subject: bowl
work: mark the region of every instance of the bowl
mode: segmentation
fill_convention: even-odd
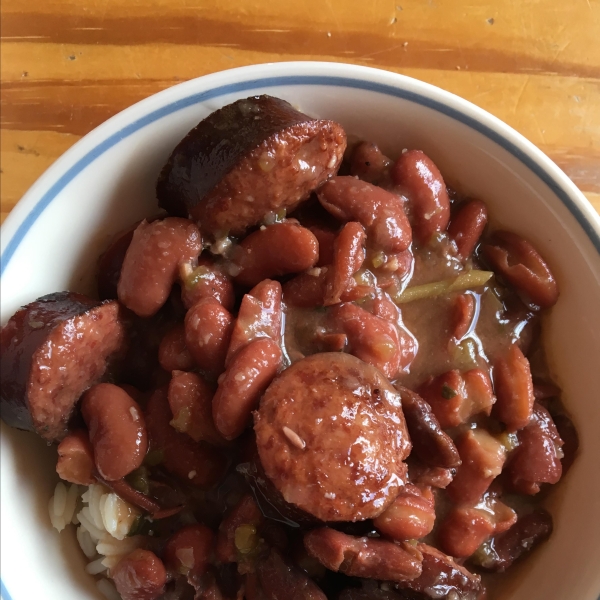
[[[332,63],[300,62],[249,66],[209,75],[165,90],[119,113],[75,144],[33,185],[7,218],[1,229],[1,316],[3,324],[19,306],[47,293],[65,289],[91,291],[94,261],[115,232],[156,210],[155,184],[159,171],[177,142],[208,113],[239,98],[266,93],[286,99],[307,114],[339,121],[352,137],[376,141],[387,155],[396,156],[406,147],[418,147],[431,156],[450,184],[467,194],[487,202],[495,225],[512,229],[530,239],[553,268],[561,289],[560,301],[546,318],[544,334],[549,363],[581,438],[580,455],[564,480],[551,494],[547,504],[556,521],[553,537],[491,591],[493,596],[515,600],[560,599],[597,600],[600,589],[600,261],[600,218],[566,175],[537,148],[500,120],[457,96],[411,78],[371,68]],[[46,507],[56,481],[56,453],[33,434],[13,430],[1,424],[1,507],[2,599],[7,600],[73,600],[101,598],[92,578],[84,572],[85,561],[72,531],[55,532],[50,525]]]

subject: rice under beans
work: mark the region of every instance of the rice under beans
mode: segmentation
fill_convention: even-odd
[[[49,503],[49,513],[52,526],[60,532],[69,524],[77,526],[76,538],[84,554],[89,561],[86,570],[89,574],[110,576],[110,572],[124,556],[145,545],[147,539],[142,535],[127,537],[132,527],[141,514],[139,510],[100,484],[94,484],[87,487],[59,482]],[[120,600],[120,596],[112,582],[103,577],[96,582],[99,591],[110,600]]]

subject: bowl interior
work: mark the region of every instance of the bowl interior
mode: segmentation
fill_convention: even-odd
[[[561,299],[546,320],[544,333],[549,362],[581,437],[581,454],[569,474],[549,498],[549,508],[555,517],[555,531],[550,542],[539,549],[507,582],[494,584],[493,596],[524,600],[567,598],[596,600],[600,591],[600,473],[597,463],[600,452],[600,368],[600,329],[597,316],[600,303],[600,226],[580,193],[550,161],[509,128],[473,106],[435,88],[397,75],[348,65],[294,64],[292,77],[289,65],[265,65],[215,74],[174,87],[124,111],[79,142],[38,181],[7,220],[2,232],[1,316],[3,324],[18,307],[43,294],[65,289],[85,292],[91,290],[95,260],[113,233],[156,211],[154,185],[159,171],[176,143],[208,113],[238,98],[265,93],[285,98],[307,114],[339,121],[351,137],[375,141],[392,157],[406,147],[422,149],[432,157],[450,184],[488,204],[494,223],[522,234],[534,243],[552,266],[560,285]],[[71,532],[58,533],[50,528],[46,507],[56,481],[54,470],[55,453],[32,434],[10,430],[1,424],[2,598],[65,600],[100,597],[91,578],[84,573],[84,559]]]

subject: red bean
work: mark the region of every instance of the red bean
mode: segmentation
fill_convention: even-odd
[[[335,231],[326,227],[317,225],[313,225],[308,227],[318,241],[319,257],[316,266],[319,267],[326,266],[332,264],[334,255],[334,243],[337,236]]]
[[[136,229],[124,259],[118,286],[118,296],[120,301],[139,316],[148,317],[156,313],[166,301],[178,277],[180,264],[195,262],[202,249],[202,241],[200,233],[195,224],[189,220],[173,217],[149,223],[144,220]]]
[[[506,457],[506,451],[503,445],[484,429],[477,428],[473,430],[469,430],[460,435],[455,442],[462,461],[453,480],[447,488],[448,496],[456,502],[476,504],[486,491],[493,480],[501,473]]]
[[[319,267],[308,272],[302,273],[286,282],[283,286],[283,298],[286,305],[305,308],[313,308],[324,305],[324,300],[327,284],[329,267]]]
[[[58,454],[58,459],[56,470],[61,479],[73,483],[81,485],[90,485],[96,482],[93,475],[95,468],[93,450],[88,436],[88,432],[84,430],[77,430],[68,434],[60,443],[57,448]]]
[[[458,257],[464,261],[471,256],[478,243],[480,238],[487,223],[488,216],[486,204],[479,200],[470,200],[460,205],[457,211],[452,218],[448,226],[448,233],[450,237],[456,244],[458,251]]]
[[[226,467],[227,460],[220,450],[215,449],[203,442],[195,442],[190,437],[175,430],[170,424],[172,417],[171,411],[168,403],[166,390],[160,389],[152,394],[146,407],[146,421],[152,450],[162,457],[162,463],[167,471],[172,473],[184,481],[197,486],[205,486],[216,482],[222,475]]]
[[[505,424],[509,431],[516,431],[526,426],[529,422],[532,414],[534,402],[533,384],[529,362],[522,352],[517,344],[513,344],[508,350],[505,355],[496,360],[494,367],[494,385],[497,397],[497,401],[494,411],[494,415]]]
[[[252,341],[259,338],[269,338],[279,344],[281,340],[282,308],[281,304],[282,298],[282,287],[278,281],[264,280],[243,297],[238,316],[235,322],[226,359],[226,365],[229,365],[232,359],[241,349]]]
[[[158,358],[160,366],[166,371],[170,372],[174,370],[188,371],[195,367],[195,362],[186,345],[185,336],[185,328],[183,323],[179,323],[167,332],[161,341],[158,350]]]
[[[389,379],[396,376],[411,363],[416,353],[416,348],[412,338],[407,335],[401,338],[398,328],[388,321],[372,314],[354,304],[346,303],[334,307],[331,314],[334,322],[347,336],[350,353],[364,361],[380,369]]]
[[[224,273],[219,266],[215,264],[213,259],[203,256],[198,259],[198,267],[191,269],[190,274],[183,278],[181,293],[184,306],[188,309],[192,307],[200,300],[204,298],[213,298],[219,302],[227,310],[232,311],[235,300],[233,285],[229,276]]]
[[[238,552],[235,542],[235,533],[238,528],[243,525],[253,526],[257,529],[262,523],[264,519],[261,511],[255,501],[252,495],[246,494],[239,502],[225,517],[221,523],[217,537],[216,554],[218,560],[224,563],[233,562],[237,560]]]
[[[233,327],[233,316],[218,301],[211,297],[202,299],[189,309],[185,317],[185,345],[197,365],[204,370],[218,375],[223,371],[227,352],[230,343]]]
[[[475,315],[476,303],[474,295],[467,293],[457,296],[454,301],[453,312],[453,324],[452,328],[453,334],[453,338],[458,341],[462,340],[465,337],[473,323],[473,319]]]
[[[548,411],[540,405],[536,403],[529,424],[518,432],[518,446],[514,451],[507,469],[508,478],[513,488],[521,493],[534,495],[539,492],[541,483],[556,484],[562,476],[562,467],[561,462],[563,441]]]
[[[281,364],[282,354],[279,345],[269,338],[260,338],[252,341],[235,355],[224,374],[213,400],[213,418],[217,429],[226,439],[231,440],[241,435],[250,419],[252,410],[256,408],[261,395],[275,376]]]
[[[431,532],[436,518],[434,504],[434,497],[430,488],[421,489],[411,484],[407,484],[400,492],[390,507],[372,521],[377,530],[386,536],[396,540],[417,539],[423,537]]]
[[[429,486],[444,490],[452,481],[454,477],[455,469],[428,466],[418,463],[413,463],[409,468],[409,480],[420,486]]]
[[[322,205],[335,217],[344,221],[359,221],[365,228],[371,245],[386,252],[397,253],[406,250],[412,241],[412,234],[409,222],[404,212],[403,202],[400,197],[383,189],[351,177],[332,177],[318,190],[317,195]]]
[[[357,145],[352,153],[350,164],[350,174],[362,180],[377,185],[385,182],[389,177],[389,170],[392,162],[388,157],[384,155],[376,144],[369,142],[362,142]]]
[[[181,528],[167,540],[164,550],[164,558],[166,567],[175,573],[185,575],[192,581],[203,573],[208,565],[213,548],[215,536],[209,528],[202,524],[193,524]]]
[[[561,462],[563,475],[570,469],[576,457],[579,447],[579,439],[576,428],[570,418],[566,415],[562,414],[552,416],[560,436],[564,443],[562,450],[564,456]]]
[[[490,241],[482,246],[483,255],[491,265],[492,269],[500,275],[515,288],[525,299],[542,308],[548,308],[556,303],[559,293],[556,281],[546,262],[530,243],[516,234],[506,231],[495,231]]]
[[[145,422],[141,409],[133,399],[120,387],[106,383],[94,385],[85,393],[81,406],[82,414],[89,430],[90,440],[94,450],[94,458],[97,469],[102,478],[110,481],[120,479],[138,468],[142,463],[148,447],[148,440]]]
[[[142,549],[136,549],[120,561],[111,573],[118,592],[124,600],[155,600],[164,593],[167,577],[165,567],[159,558],[152,552]]]
[[[242,270],[235,278],[236,283],[250,287],[254,286],[263,280],[304,271],[314,266],[319,258],[319,245],[317,239],[310,230],[291,221],[272,225],[262,228],[246,237],[235,250],[233,262]]]
[[[407,195],[411,207],[413,232],[417,242],[421,244],[427,244],[434,233],[446,230],[450,216],[450,202],[445,183],[440,172],[432,160],[419,150],[411,150],[401,154],[394,164],[391,169],[391,176],[394,183],[402,188],[403,192]]]
[[[222,445],[226,442],[218,432],[213,422],[212,411],[212,403],[213,391],[198,374],[179,371],[173,371],[172,378],[168,390],[168,399],[173,417],[171,424],[177,431],[187,434],[195,441],[205,441],[214,445]]]
[[[361,224],[356,222],[350,222],[345,224],[334,243],[334,258],[332,266],[328,272],[327,283],[324,301],[326,307],[340,302],[343,293],[352,287],[356,286],[353,276],[361,267],[365,258],[364,246],[366,238],[365,230]]]
[[[304,545],[310,555],[318,559],[324,566],[333,571],[339,571],[350,576],[400,582],[415,579],[421,574],[422,569],[421,565],[422,557],[421,553],[412,546],[404,543],[400,544],[373,538],[359,538],[351,536],[327,527],[323,527],[309,532],[304,536]]]
[[[496,400],[493,394],[491,382],[489,376],[482,369],[474,369],[461,373],[457,370],[449,371],[427,381],[419,387],[418,393],[431,407],[442,428],[454,427],[466,422],[471,417],[481,413],[489,415]]]
[[[472,507],[458,507],[451,510],[442,522],[438,531],[438,539],[441,550],[455,557],[463,558],[469,556],[475,552],[479,546],[493,534],[495,528],[490,516],[483,510]]]

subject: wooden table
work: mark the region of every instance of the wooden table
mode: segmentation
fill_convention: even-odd
[[[548,154],[576,183],[600,213],[600,0],[299,0],[293,1],[245,0],[212,2],[195,0],[1,0],[2,47],[1,52],[1,216],[2,220],[38,176],[75,141],[112,115],[140,99],[183,80],[232,67],[270,61],[310,59],[347,62],[378,67],[413,76],[460,95],[505,120]]]

